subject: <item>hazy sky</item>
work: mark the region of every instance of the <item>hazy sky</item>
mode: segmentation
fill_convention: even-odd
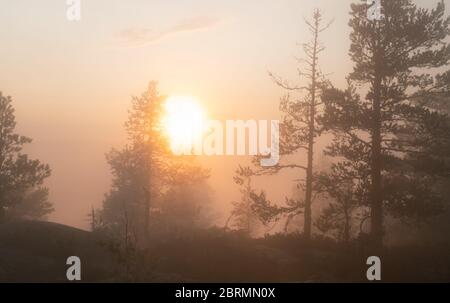
[[[161,93],[172,95],[193,95],[202,103],[211,118],[228,119],[275,119],[279,117],[278,107],[279,99],[283,92],[272,83],[266,72],[272,71],[289,79],[296,80],[296,62],[293,56],[302,56],[301,50],[297,43],[306,42],[310,37],[303,21],[317,7],[323,10],[325,21],[334,18],[334,23],[320,38],[327,48],[321,59],[322,69],[337,86],[343,85],[352,65],[347,55],[349,44],[348,15],[350,0],[164,0],[82,0],[82,19],[78,22],[66,21],[66,0],[0,0],[0,91],[14,98],[19,132],[35,139],[26,151],[50,165],[53,171],[48,183],[56,210],[50,220],[85,228],[90,205],[100,206],[104,194],[108,189],[111,176],[103,154],[113,147],[120,147],[125,143],[124,123],[130,103],[130,97],[142,93],[151,79],[159,81]],[[210,158],[201,162],[213,168],[210,184],[216,190],[216,202],[226,208],[230,200],[237,197],[237,189],[232,183],[232,174],[239,160]],[[278,178],[270,183],[275,192],[289,194],[291,184]],[[438,1],[422,0],[418,4],[431,6]],[[236,190],[230,191],[230,184]]]

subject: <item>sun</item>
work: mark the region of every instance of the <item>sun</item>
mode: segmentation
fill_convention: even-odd
[[[174,153],[180,153],[191,150],[194,142],[203,136],[203,130],[205,119],[205,111],[195,98],[188,96],[170,96],[165,103],[165,114],[163,119],[163,123],[166,133],[168,136],[171,148]]]

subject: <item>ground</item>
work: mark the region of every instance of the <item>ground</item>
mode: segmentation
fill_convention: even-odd
[[[54,223],[30,221],[0,223],[0,282],[61,282],[66,281],[66,271],[68,267],[65,262],[69,256],[77,256],[81,258],[82,264],[82,279],[88,281],[101,281],[110,279],[112,275],[111,268],[112,258],[108,251],[101,245],[101,241],[92,233],[67,226]]]
[[[307,246],[299,234],[284,235],[280,234],[258,239],[251,239],[242,234],[216,228],[204,230],[191,231],[183,235],[161,236],[154,230],[151,234],[151,241],[147,248],[124,251],[123,247],[101,233],[93,233],[62,225],[48,222],[22,221],[0,224],[0,282],[66,282],[66,261],[69,256],[77,256],[81,258],[82,282],[284,282],[366,282],[367,258],[357,241],[344,245],[327,238],[316,238]],[[443,243],[437,243],[433,245],[406,245],[386,248],[382,257],[382,280],[388,282],[450,282],[450,245]]]

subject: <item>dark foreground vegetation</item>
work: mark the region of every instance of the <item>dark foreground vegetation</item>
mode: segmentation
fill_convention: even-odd
[[[73,255],[79,256],[82,262],[82,282],[253,282],[339,282],[366,281],[366,257],[362,248],[356,240],[347,245],[342,245],[330,239],[320,238],[313,238],[307,249],[301,235],[296,234],[279,234],[257,239],[252,239],[238,232],[229,232],[219,229],[199,230],[188,235],[182,235],[160,238],[156,234],[152,235],[148,248],[126,248],[104,235],[80,230],[62,225],[44,222],[24,221],[0,224],[0,282],[66,282],[66,258]],[[400,282],[450,281],[450,245],[442,243],[438,245],[406,245],[386,248],[383,255],[382,275],[383,281]]]

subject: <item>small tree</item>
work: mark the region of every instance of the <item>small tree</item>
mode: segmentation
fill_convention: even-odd
[[[333,165],[328,173],[322,172],[317,178],[317,191],[326,193],[331,199],[326,206],[315,223],[318,229],[325,233],[333,233],[335,237],[341,240],[345,243],[348,243],[352,236],[352,227],[360,205],[358,189],[353,179],[348,177],[344,167],[339,165]]]
[[[138,97],[133,97],[128,119],[125,125],[129,140],[129,144],[121,150],[114,149],[106,155],[113,174],[113,184],[103,203],[103,208],[101,212],[103,222],[107,227],[119,229],[117,233],[122,229],[123,221],[123,205],[126,204],[127,221],[136,231],[136,237],[145,244],[149,238],[150,210],[154,206],[154,202],[168,192],[171,187],[175,185],[196,183],[205,179],[209,176],[209,172],[197,166],[192,164],[192,159],[187,156],[176,156],[172,154],[167,136],[162,123],[162,119],[166,97],[159,94],[156,82],[151,82],[145,92]]]
[[[251,198],[252,190],[251,180],[253,173],[249,167],[244,167],[240,166],[236,171],[234,178],[234,182],[239,186],[240,186],[241,200],[233,202],[233,208],[229,217],[226,223],[226,227],[230,226],[231,227],[240,231],[243,231],[246,235],[250,237],[256,230],[257,225],[261,222],[258,217],[258,213],[254,210],[253,201]]]

